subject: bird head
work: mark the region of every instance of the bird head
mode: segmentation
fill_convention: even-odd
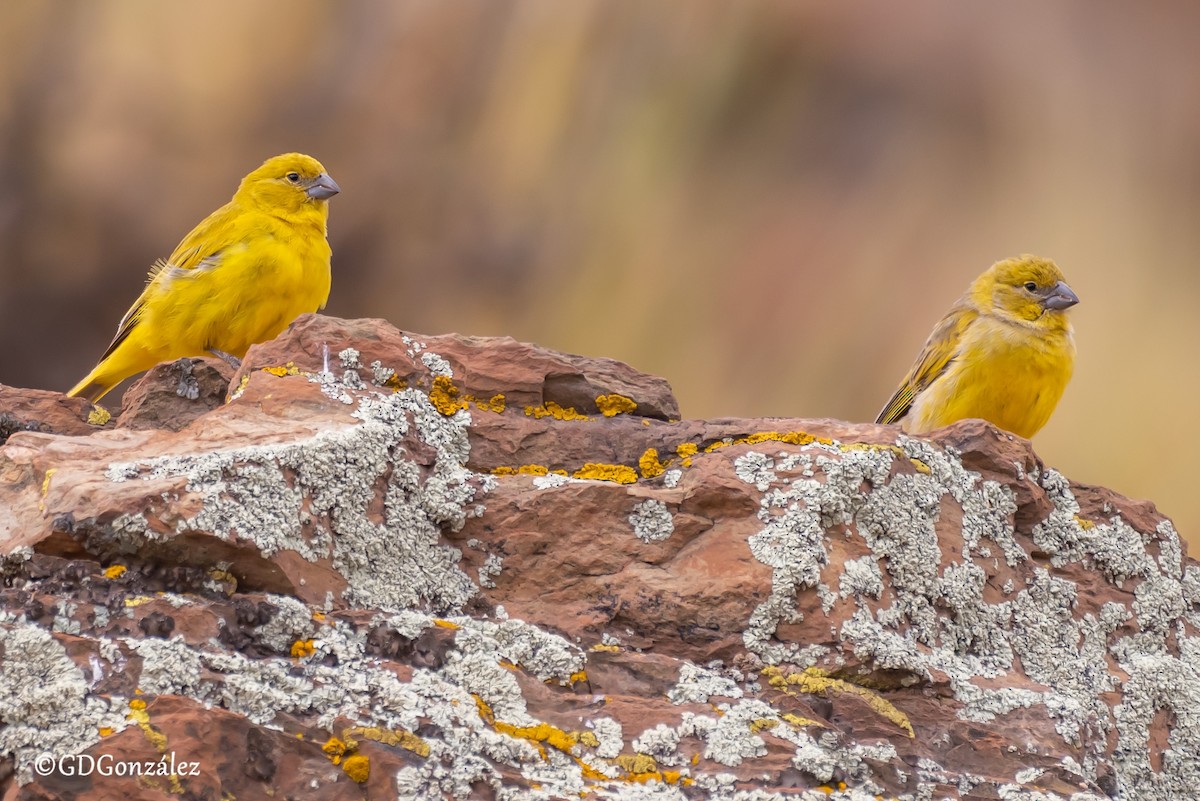
[[[293,214],[300,212],[307,207],[325,212],[328,199],[339,192],[340,188],[315,158],[299,153],[289,153],[270,158],[243,179],[235,197],[248,200],[264,210],[276,213]]]
[[[999,261],[977,279],[970,290],[971,298],[980,309],[1011,321],[1043,328],[1061,328],[1067,325],[1065,310],[1078,303],[1079,299],[1065,281],[1062,272],[1053,261],[1029,255]]]

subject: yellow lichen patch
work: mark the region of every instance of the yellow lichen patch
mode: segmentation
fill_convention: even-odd
[[[43,479],[41,490],[41,497],[38,503],[39,511],[43,513],[46,511],[44,500],[48,494],[52,476],[57,472],[58,468],[48,468]]]
[[[656,760],[651,755],[640,753],[631,755],[622,755],[618,756],[612,760],[614,764],[629,774],[642,774],[655,772],[659,769]]]
[[[105,426],[112,418],[111,413],[105,408],[98,406],[94,406],[89,412],[86,422],[90,425],[97,426]]]
[[[1080,517],[1078,515],[1074,515],[1073,519],[1082,530],[1088,530],[1094,528],[1096,524],[1093,522]]]
[[[265,367],[261,368],[263,372],[269,373],[278,377],[283,377],[289,375],[298,375],[302,373],[296,366],[294,362],[288,361],[286,365]]]
[[[663,474],[668,466],[659,461],[657,448],[648,448],[639,459],[639,467],[644,478],[653,478]]]
[[[581,670],[571,674],[568,678],[568,683],[571,685],[582,682],[588,682],[589,680],[585,670]]]
[[[620,653],[620,646],[613,644],[598,643],[590,647],[591,652],[601,652]]]
[[[104,570],[103,574],[105,578],[112,580],[118,578],[128,571],[124,565],[114,564]]]
[[[457,630],[461,628],[459,625],[451,621],[443,619],[435,619],[433,624],[439,627],[453,630]]]
[[[132,598],[126,598],[124,602],[125,607],[130,608],[139,606],[154,600],[154,598],[147,596],[139,596]]]
[[[770,666],[763,671],[770,685],[778,690],[789,693],[797,692],[807,694],[824,694],[830,692],[843,692],[855,695],[865,701],[874,711],[904,730],[911,739],[915,736],[911,723],[905,714],[877,693],[855,684],[828,676],[824,671],[814,667],[810,667],[799,673],[783,673],[778,667]]]
[[[506,397],[502,394],[497,394],[486,400],[470,398],[476,404],[479,409],[499,414],[505,410],[506,406]]]
[[[660,770],[655,759],[649,755],[640,753],[632,755],[621,755],[612,760],[613,764],[622,769],[626,774],[623,779],[630,782],[646,783],[654,781],[666,784],[687,786],[693,783],[693,779],[683,777],[680,771],[668,770]]]
[[[556,469],[552,470],[546,466],[534,464],[525,464],[517,467],[505,466],[496,467],[492,469],[491,474],[499,476],[513,476],[517,475],[534,476],[543,476],[551,474],[567,475],[566,471],[561,469]]]
[[[402,729],[392,730],[375,727],[352,727],[343,731],[343,736],[347,738],[359,738],[379,742],[392,747],[402,747],[422,757],[428,757],[431,752],[430,746],[423,739],[412,733]]]
[[[445,416],[453,416],[457,411],[468,409],[468,401],[459,398],[459,388],[455,386],[449,377],[440,375],[433,378],[433,386],[429,393],[429,399],[439,413]]]
[[[326,616],[324,612],[314,611],[311,616],[312,620],[316,622],[323,622],[326,620]]]
[[[114,729],[110,727],[99,727],[98,731],[99,737],[108,737],[114,733]]]
[[[573,731],[569,732],[547,723],[541,723],[534,726],[516,726],[497,720],[490,706],[477,695],[473,695],[480,717],[499,733],[526,740],[535,745],[545,760],[546,756],[544,745],[548,745],[558,750],[568,754],[577,743],[590,747],[597,747],[599,742],[594,733]]]
[[[774,728],[779,725],[779,721],[774,719],[766,718],[759,718],[750,722],[749,728],[752,733],[757,733],[764,730],[768,730]]]
[[[554,401],[546,401],[541,407],[533,406],[525,406],[524,411],[525,415],[538,419],[549,417],[559,420],[570,421],[586,421],[590,418],[585,415],[579,413],[572,407],[564,408]]]
[[[598,463],[587,463],[573,474],[573,478],[609,481],[622,484],[634,484],[638,479],[636,471],[632,468],[625,465],[618,465]]]
[[[790,713],[781,715],[781,719],[790,725],[796,728],[800,728],[810,726],[826,726],[822,722],[798,716]]]
[[[229,594],[236,592],[238,584],[237,578],[231,573],[225,570],[215,569],[211,569],[208,574],[209,578],[217,582],[225,583],[231,585],[230,589],[228,590]]]
[[[596,398],[596,406],[605,417],[612,417],[619,414],[630,413],[636,410],[637,406],[636,402],[629,398],[619,394],[614,393],[612,394],[601,395]]]
[[[336,765],[340,764],[342,758],[350,749],[344,741],[332,735],[322,746],[322,750],[330,759]]]
[[[312,656],[315,652],[315,647],[312,639],[294,641],[290,650],[292,658],[303,659]]]
[[[807,445],[815,442],[827,445],[833,444],[833,440],[816,437],[801,431],[779,432],[769,431],[767,432],[759,432],[738,438],[724,438],[705,447],[705,452],[710,453],[725,447],[744,444],[758,444],[764,442],[778,442],[796,445]]]
[[[130,711],[126,716],[127,720],[134,722],[142,731],[147,740],[161,753],[165,753],[167,745],[167,736],[151,724],[146,703],[143,699],[131,699],[128,704]]]
[[[684,443],[676,447],[676,454],[681,458],[683,467],[690,467],[692,463],[692,457],[698,453],[698,446],[692,443]]]
[[[356,754],[345,759],[342,768],[346,775],[355,782],[361,784],[366,782],[369,777],[369,758],[364,755]]]

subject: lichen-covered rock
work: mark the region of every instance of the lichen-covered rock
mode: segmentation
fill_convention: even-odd
[[[205,361],[157,371],[114,425],[75,409],[71,425],[58,422],[63,402],[42,398],[0,450],[0,776],[5,798],[628,798],[635,799],[1141,799],[1187,798],[1200,783],[1200,574],[1168,520],[1151,506],[1070,481],[1041,463],[1026,442],[972,420],[919,440],[889,428],[824,420],[682,420],[666,383],[611,361],[570,356],[503,339],[408,336],[381,322],[310,316],[246,356],[226,404],[209,409],[214,376],[203,393],[178,390]],[[124,764],[126,775],[79,767]]]

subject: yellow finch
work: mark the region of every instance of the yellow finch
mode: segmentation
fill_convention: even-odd
[[[120,322],[115,337],[93,370],[67,394],[96,401],[126,378],[162,362],[188,356],[217,355],[232,361],[241,358],[252,344],[272,339],[300,314],[322,309],[329,295],[331,251],[327,239],[328,199],[341,190],[317,160],[303,154],[291,153],[270,158],[243,179],[232,200],[208,216],[183,239],[168,259],[155,262],[144,290]]]
[[[899,422],[909,433],[924,433],[966,418],[979,418],[1028,439],[1048,422],[1072,374],[1075,352],[1072,328],[1064,311],[1079,302],[1054,261],[1026,255],[998,262],[982,274],[936,326],[904,380],[875,422],[887,424]]]

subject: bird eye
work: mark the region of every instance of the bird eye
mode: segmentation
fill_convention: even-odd
[[[1036,283],[1032,281],[1028,281],[1023,285],[1026,290],[1030,292],[1034,292],[1038,288]]]
[[[298,173],[293,171],[288,173],[286,177],[290,182],[294,183],[298,182],[300,177]]]

